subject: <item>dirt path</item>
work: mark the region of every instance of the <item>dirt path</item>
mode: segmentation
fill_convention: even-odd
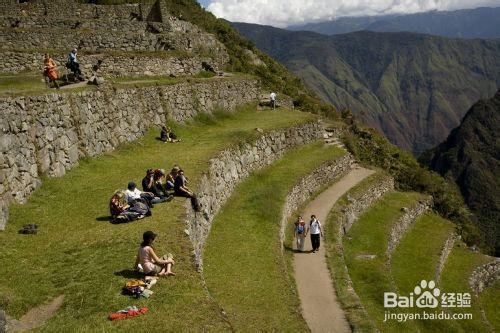
[[[64,295],[60,295],[49,302],[41,305],[37,307],[30,310],[18,320],[7,318],[7,331],[12,332],[25,331],[37,328],[41,326],[49,319],[55,314],[62,305],[64,300]]]
[[[320,250],[315,253],[310,253],[311,247],[310,237],[308,236],[305,243],[305,253],[294,253],[294,272],[302,308],[302,314],[312,332],[351,332],[350,328],[336,295],[326,262],[323,238],[321,242]],[[302,215],[307,225],[312,214],[316,216],[324,226],[328,214],[337,200],[351,188],[370,175],[375,171],[362,168],[354,168],[344,177],[323,192],[304,209]]]

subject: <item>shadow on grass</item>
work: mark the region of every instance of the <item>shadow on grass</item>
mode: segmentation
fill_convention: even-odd
[[[111,216],[100,216],[102,217],[98,217],[97,216],[96,221],[105,222],[111,222],[112,218]]]
[[[123,269],[125,270],[118,271],[114,273],[114,275],[123,277],[129,279],[139,279],[144,277],[144,274],[141,273],[131,269]]]

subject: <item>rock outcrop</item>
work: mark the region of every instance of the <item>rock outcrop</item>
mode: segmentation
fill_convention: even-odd
[[[488,287],[498,280],[500,279],[500,259],[497,258],[493,261],[478,267],[474,270],[469,279],[469,284],[472,290],[477,294],[481,293],[484,289]]]

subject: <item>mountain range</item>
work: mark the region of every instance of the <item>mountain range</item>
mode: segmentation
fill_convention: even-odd
[[[297,25],[288,27],[289,30],[305,30],[329,35],[346,33],[363,30],[379,32],[399,32],[403,31],[412,32],[417,32],[448,37],[461,38],[500,38],[500,7],[489,8],[487,7],[472,9],[465,9],[453,11],[433,11],[413,14],[401,15],[366,16],[356,17],[342,17],[335,20],[325,22],[311,23],[303,25]]]
[[[408,32],[386,33],[363,31],[346,34],[328,36],[312,32],[284,30],[268,26],[242,23],[232,23],[236,28],[259,48],[286,66],[320,96],[340,109],[350,109],[366,123],[382,132],[395,144],[418,155],[444,141],[452,129],[458,126],[465,113],[478,99],[492,96],[500,85],[500,40],[452,39]]]
[[[498,136],[500,132],[500,89],[493,98],[479,101],[469,109],[459,127],[453,130],[447,139],[436,148],[429,151],[421,157],[420,161],[447,178],[454,180],[458,185],[469,207],[478,219],[479,225],[484,232],[490,245],[495,247],[496,256],[500,254],[500,144]]]

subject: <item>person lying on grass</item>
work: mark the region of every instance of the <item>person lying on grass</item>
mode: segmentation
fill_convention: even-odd
[[[153,243],[157,235],[152,231],[146,231],[143,235],[143,242],[140,244],[133,269],[138,270],[140,264],[143,270],[146,275],[173,276],[176,274],[171,271],[172,267],[176,262],[171,258],[164,259],[157,256],[152,246]]]

